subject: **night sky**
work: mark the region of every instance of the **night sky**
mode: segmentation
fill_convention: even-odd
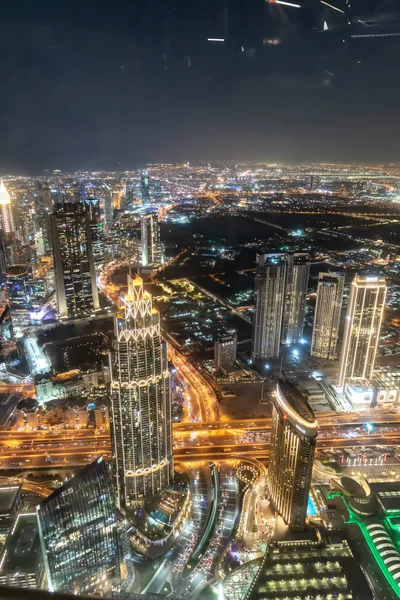
[[[392,33],[400,32],[399,0],[353,0],[348,18],[315,0],[291,0],[302,5],[301,9],[268,4],[258,0],[2,0],[0,15],[0,173],[35,173],[47,168],[73,169],[82,168],[129,169],[150,162],[237,160],[368,162],[400,162],[400,75],[400,37]],[[366,33],[392,34],[367,38],[350,37]],[[207,42],[207,37],[225,37],[225,43]],[[344,8],[345,0],[330,0],[335,6]],[[322,31],[325,20],[329,31]]]

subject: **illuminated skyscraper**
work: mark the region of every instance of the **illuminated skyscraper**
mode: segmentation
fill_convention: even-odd
[[[109,230],[112,226],[113,222],[113,193],[111,189],[108,185],[104,183],[104,205],[103,203],[104,211],[104,223]]]
[[[115,349],[110,355],[111,384],[110,389],[110,423],[117,506],[123,511],[128,513],[148,499],[156,495],[167,486],[173,474],[171,408],[170,399],[170,377],[165,343],[161,340],[160,315],[152,306],[152,296],[144,291],[142,279],[137,276],[134,280],[128,275],[128,292],[121,297],[125,312],[125,318],[120,320],[116,317],[116,338]]]
[[[48,255],[51,253],[51,232],[49,216],[52,211],[53,201],[51,189],[48,185],[40,185],[36,200],[36,221],[39,232],[39,236],[37,238],[37,252],[39,256]]]
[[[370,379],[373,372],[378,346],[387,288],[385,278],[380,276],[368,277],[356,275],[351,284],[340,363],[339,386],[343,387],[348,379]]]
[[[336,273],[319,273],[317,293],[311,348],[311,355],[323,359],[336,359],[336,349],[338,337],[344,285],[344,275]]]
[[[144,170],[141,175],[141,190],[142,202],[145,206],[146,205],[150,204],[150,184],[148,172]]]
[[[11,235],[15,233],[15,226],[11,202],[11,198],[2,180],[0,180],[0,206],[1,222],[1,226],[6,236]]]
[[[162,199],[162,190],[161,181],[159,180],[153,180],[154,200],[157,205]]]
[[[286,275],[285,301],[284,306],[282,334],[282,343],[287,344],[298,343],[303,334],[304,318],[310,266],[310,258],[307,252],[296,252],[286,255],[287,264]]]
[[[158,221],[156,213],[148,213],[141,216],[141,266],[147,266],[151,264],[164,264],[164,247],[160,239],[160,225]]]
[[[53,212],[50,216],[58,310],[58,317],[63,318],[72,318],[88,316],[99,309],[99,301],[96,280],[91,238],[89,214],[82,202],[58,199],[54,204]]]
[[[317,424],[312,410],[300,392],[291,383],[279,381],[273,398],[272,409],[272,425],[270,457],[267,476],[267,484],[270,500],[278,512],[294,531],[300,531],[304,529],[306,519],[317,433]]]
[[[255,290],[255,305],[253,318],[252,355],[254,361],[275,357],[279,356],[280,348],[286,280],[286,254],[257,254],[256,261]]]
[[[101,265],[103,261],[103,225],[100,208],[100,202],[97,198],[87,197],[85,199],[85,203],[89,216],[92,248],[95,267],[97,267]]]
[[[83,471],[64,484],[38,505],[37,512],[41,542],[45,559],[45,564],[49,589],[53,591],[71,592],[77,595],[94,595],[111,597],[112,592],[119,589],[120,581],[120,551],[117,534],[117,521],[114,500],[114,492],[107,465],[100,457]]]

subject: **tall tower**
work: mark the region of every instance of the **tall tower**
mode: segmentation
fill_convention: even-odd
[[[267,483],[271,502],[293,531],[302,531],[305,525],[312,473],[313,463],[317,432],[317,423],[310,407],[302,395],[291,383],[280,381],[277,386],[273,399],[272,410],[272,427],[270,457],[267,476]]]
[[[91,238],[89,214],[82,202],[59,199],[53,206],[53,212],[50,216],[55,276],[58,310],[58,317],[63,318],[73,318],[91,315],[95,311],[99,310],[99,301],[96,280]]]
[[[44,555],[49,590],[54,591],[70,592],[78,595],[87,595],[91,594],[110,597],[113,591],[118,590],[120,583],[120,550],[117,534],[117,522],[113,490],[106,463],[100,457],[93,463],[86,467],[82,473],[72,478],[39,504],[37,510],[40,537]]]
[[[370,379],[373,372],[378,346],[387,288],[385,278],[381,276],[360,276],[356,275],[351,284],[340,363],[339,386],[343,387],[347,379]]]
[[[285,301],[282,332],[282,344],[288,344],[297,343],[301,337],[303,332],[304,320],[310,265],[310,258],[308,253],[304,252],[296,252],[287,255],[287,265],[286,282]]]
[[[100,201],[96,198],[90,197],[86,197],[84,203],[89,214],[92,248],[95,267],[97,267],[101,265],[103,261],[103,223],[101,218]]]
[[[103,188],[104,186],[104,202],[103,206],[104,216],[104,221],[105,225],[109,230],[112,226],[113,222],[113,193],[110,187],[104,182]]]
[[[164,260],[164,249],[160,239],[160,225],[158,221],[156,213],[148,213],[141,216],[141,266],[147,266],[151,264],[163,264]]]
[[[6,236],[12,236],[15,232],[15,224],[13,215],[12,211],[11,198],[2,180],[0,180],[0,206],[1,222],[1,226]]]
[[[344,286],[344,275],[337,273],[320,273],[318,279],[318,285],[312,337],[311,355],[323,359],[335,359],[339,328]]]
[[[171,407],[170,400],[170,382],[166,346],[162,340],[160,326],[160,315],[152,306],[152,296],[144,291],[142,279],[137,276],[133,279],[128,275],[128,292],[122,295],[122,302],[125,312],[125,318],[121,320],[116,319],[116,342],[114,350],[110,355],[111,386],[110,391],[110,423],[117,506],[127,514],[136,507],[160,492],[167,486],[173,474]]]
[[[255,306],[253,320],[253,335],[252,356],[255,361],[279,356],[282,326],[286,279],[286,254],[257,254],[256,259],[255,292]]]
[[[142,204],[145,205],[149,205],[150,203],[150,185],[148,171],[144,170],[141,175],[141,188]]]

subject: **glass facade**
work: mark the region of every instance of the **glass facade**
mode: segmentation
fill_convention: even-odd
[[[59,318],[72,318],[89,315],[100,308],[97,289],[91,237],[89,213],[85,206],[79,201],[57,201],[54,205],[51,217],[52,238],[58,309]]]
[[[143,171],[141,177],[141,189],[142,203],[145,204],[150,204],[150,185],[149,176],[147,171]]]
[[[160,226],[157,219],[157,214],[153,213],[149,213],[141,216],[141,263],[143,267],[152,264],[164,264],[164,247],[160,239]]]
[[[103,260],[103,224],[101,216],[100,201],[96,198],[89,198],[91,197],[85,199],[85,204],[89,214],[92,248],[95,267],[102,265]]]
[[[339,386],[343,386],[348,379],[368,379],[372,377],[378,346],[387,288],[385,277],[370,277],[356,276],[352,282],[346,318],[340,365]]]
[[[296,252],[291,254],[286,255],[287,266],[286,273],[286,282],[285,295],[284,314],[282,330],[282,344],[288,344],[298,343],[303,334],[304,318],[310,266],[310,258],[308,254],[303,252]]]
[[[85,469],[82,474],[73,478],[57,490],[37,507],[40,534],[45,560],[49,589],[53,591],[62,591],[81,594],[111,595],[111,592],[119,588],[120,572],[120,554],[118,545],[116,512],[114,502],[114,492],[107,465],[100,457]]]
[[[112,376],[110,394],[110,419],[117,504],[122,511],[128,512],[149,498],[156,495],[167,486],[173,472],[172,449],[172,434],[170,384],[166,347],[161,337],[159,312],[152,308],[152,296],[144,291],[140,276],[133,279],[128,275],[128,293],[121,298],[125,308],[125,318],[121,320],[116,319],[116,336],[117,340],[114,352],[110,356],[110,368]]]
[[[312,338],[311,355],[319,358],[332,360],[336,358],[336,350],[338,337],[344,286],[344,275],[336,273],[319,273],[317,295]]]
[[[258,254],[256,258],[255,297],[255,309],[253,319],[253,343],[252,352],[253,360],[279,357],[280,348],[286,277],[286,259],[285,254]]]
[[[253,341],[252,356],[255,361],[279,356],[281,343],[286,344],[297,343],[302,336],[309,272],[309,255],[305,253],[296,253],[290,254],[281,253],[277,254],[269,254],[257,255],[256,262],[255,291],[255,308],[253,320]]]
[[[317,425],[312,410],[299,391],[291,384],[287,382],[278,382],[272,407],[272,425],[270,458],[267,477],[270,500],[278,512],[294,531],[304,530],[310,489],[317,430]]]

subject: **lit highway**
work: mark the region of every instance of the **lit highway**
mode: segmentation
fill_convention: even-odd
[[[108,435],[102,434],[100,439],[73,438],[52,440],[45,440],[35,439],[29,444],[26,440],[0,440],[0,444],[3,448],[0,459],[0,470],[14,470],[25,471],[33,469],[64,469],[86,465],[100,455],[110,456],[111,446]],[[239,455],[254,457],[261,459],[267,458],[269,453],[269,440],[252,442],[239,442],[238,431],[233,431],[228,434],[216,432],[202,436],[197,435],[194,439],[185,437],[181,440],[182,444],[178,448],[175,440],[174,457],[180,462],[189,462],[193,460],[212,459],[227,459]],[[344,432],[324,436],[317,439],[317,448],[359,448],[370,445],[383,446],[398,446],[400,442],[397,432],[390,432],[383,433],[370,433],[360,434],[355,437],[350,437]]]
[[[171,359],[178,370],[180,377],[186,381],[190,389],[190,396],[193,405],[198,407],[199,415],[195,410],[191,420],[202,422],[218,421],[218,409],[217,400],[214,392],[211,387],[182,354],[170,346],[168,350]]]

